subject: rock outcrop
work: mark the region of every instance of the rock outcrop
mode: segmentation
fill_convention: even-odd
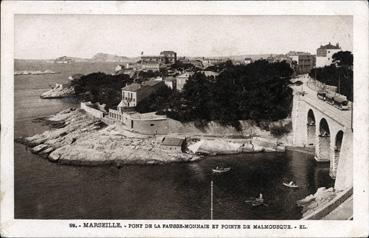
[[[31,152],[35,153],[52,161],[64,164],[87,165],[112,164],[119,166],[126,164],[156,164],[176,162],[187,162],[199,160],[199,156],[179,152],[169,151],[161,146],[161,141],[153,137],[137,138],[123,133],[114,125],[108,126],[101,121],[88,115],[82,110],[77,110],[69,109],[56,114],[46,120],[53,123],[58,122],[59,128],[55,128],[33,136],[24,138],[17,139],[17,141],[25,144],[31,148]],[[60,127],[61,123],[64,126]]]
[[[73,96],[75,93],[74,88],[72,87],[65,86],[61,84],[56,84],[52,89],[46,92],[42,93],[40,97],[43,99],[61,98],[66,97]]]
[[[279,144],[273,141],[262,140],[261,138],[257,138],[238,140],[232,140],[221,138],[215,139],[201,139],[200,141],[193,143],[188,146],[188,150],[193,153],[206,154],[213,154],[211,155],[220,154],[231,154],[253,152],[285,152],[285,146]]]

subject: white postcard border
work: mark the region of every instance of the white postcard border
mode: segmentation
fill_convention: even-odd
[[[2,2],[1,41],[1,161],[1,235],[8,237],[112,237],[128,236],[133,237],[150,236],[171,237],[175,236],[186,237],[280,237],[317,237],[368,236],[368,230],[368,115],[368,7],[366,1],[346,2],[342,1],[312,2],[261,2],[256,2]],[[94,220],[30,220],[14,219],[14,171],[13,167],[14,159],[14,61],[14,14],[124,14],[177,15],[351,15],[355,18],[353,22],[354,86],[354,101],[356,102],[354,112],[354,195],[354,221],[307,221],[297,220],[291,221],[241,220],[128,220],[115,221],[126,225],[130,223],[139,224],[239,224],[287,224],[298,227],[302,225],[307,226],[306,230],[296,229],[289,230],[275,229],[260,230],[256,229],[131,229],[105,228],[69,228],[69,223],[83,224],[83,222],[94,222]],[[115,222],[111,220],[99,220],[95,222]]]

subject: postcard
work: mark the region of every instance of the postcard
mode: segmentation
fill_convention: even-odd
[[[366,1],[344,2],[340,1],[172,2],[35,2],[2,2],[1,48],[1,236],[8,237],[357,237],[368,236],[368,8]]]

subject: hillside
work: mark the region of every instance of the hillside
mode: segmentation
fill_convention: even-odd
[[[125,56],[121,56],[109,54],[103,53],[98,53],[94,55],[90,60],[96,62],[124,62],[129,61],[129,58]]]

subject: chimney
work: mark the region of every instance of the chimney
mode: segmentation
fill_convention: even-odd
[[[337,41],[336,46],[338,49],[339,47],[339,43]]]

